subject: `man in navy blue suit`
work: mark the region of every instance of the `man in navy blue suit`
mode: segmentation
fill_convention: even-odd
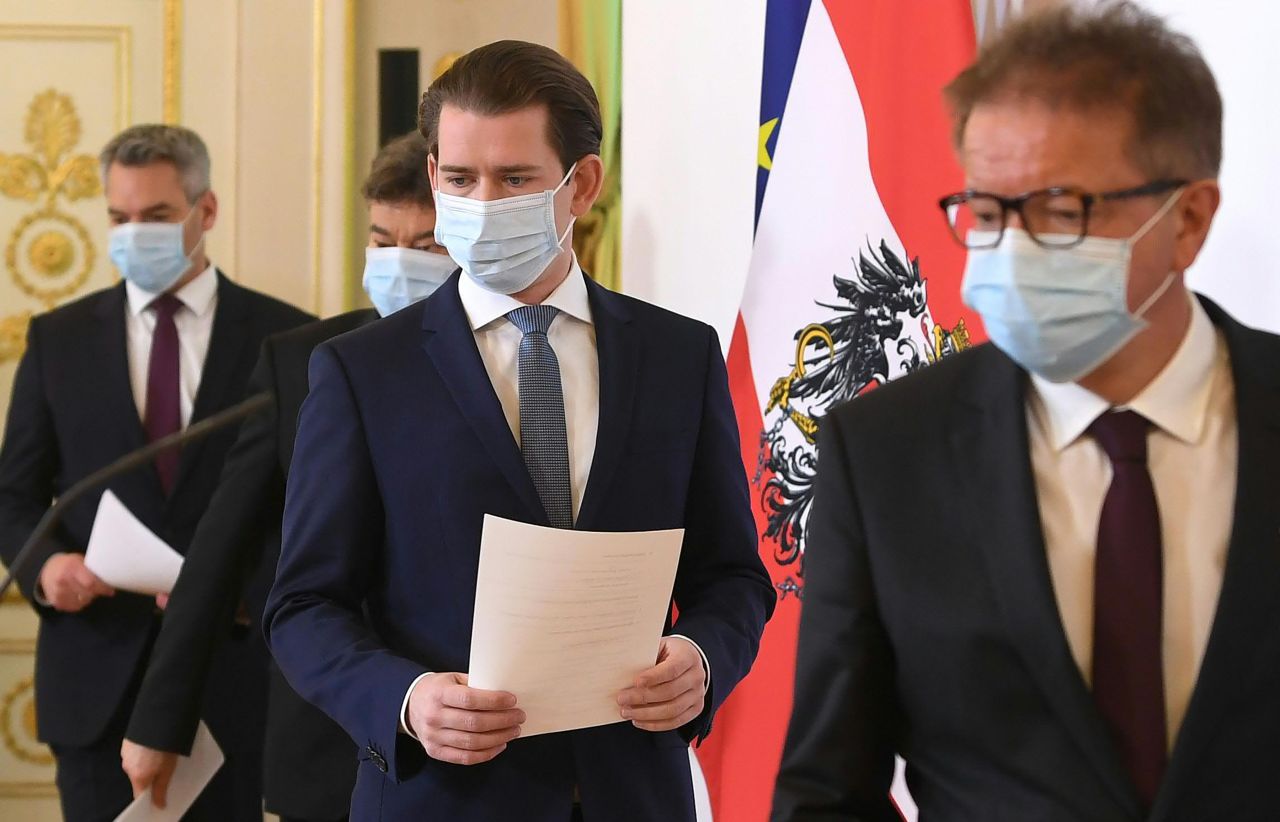
[[[751,665],[775,596],[760,561],[720,345],[712,328],[606,290],[584,276],[569,242],[574,220],[588,212],[603,186],[600,108],[590,84],[567,60],[546,47],[506,40],[460,58],[423,96],[419,123],[431,149],[427,170],[436,192],[436,235],[462,269],[423,304],[318,346],[311,362],[311,392],[302,410],[286,501],[282,555],[264,618],[269,644],[290,684],[344,727],[361,751],[351,819],[567,820],[694,820],[687,743],[708,734],[714,713]],[[466,677],[483,515],[599,532],[685,528],[685,538],[673,593],[674,610],[655,664],[618,695],[619,723],[521,740],[518,694],[472,689]]]

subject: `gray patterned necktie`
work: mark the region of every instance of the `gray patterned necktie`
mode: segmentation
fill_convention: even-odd
[[[518,377],[520,437],[522,456],[552,527],[572,529],[572,489],[569,470],[568,441],[562,385],[557,357],[548,340],[548,329],[559,312],[555,307],[529,304],[506,314],[507,319],[520,330],[523,336],[518,349]]]

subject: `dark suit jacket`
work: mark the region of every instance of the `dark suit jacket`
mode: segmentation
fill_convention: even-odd
[[[311,394],[304,403],[286,501],[283,551],[265,617],[269,643],[278,663],[296,689],[344,726],[363,751],[351,808],[355,820],[422,818],[564,822],[576,784],[588,819],[693,821],[687,737],[708,732],[713,713],[751,665],[775,596],[760,561],[723,360],[715,334],[708,327],[588,283],[600,364],[599,429],[594,461],[576,526],[586,530],[687,529],[673,596],[680,614],[671,631],[692,637],[709,657],[712,683],[706,710],[686,733],[647,734],[626,723],[517,740],[490,764],[463,768],[428,759],[419,743],[397,732],[401,703],[412,681],[424,671],[467,671],[482,517],[487,513],[533,523],[548,522],[486,372],[461,304],[456,275],[423,304],[319,346],[311,362]]]
[[[307,365],[315,345],[377,319],[373,309],[361,309],[309,324],[266,338],[250,380],[248,393],[270,392],[277,402],[268,411],[246,421],[227,457],[217,489],[195,533],[164,618],[127,731],[127,738],[160,750],[189,754],[200,716],[201,697],[215,648],[225,639],[238,602],[244,601],[254,626],[261,618],[263,603],[279,557],[285,482],[292,454],[299,410],[308,392]],[[289,817],[316,819],[336,818],[345,811],[355,781],[356,749],[346,733],[324,714],[297,696],[272,664],[264,756],[264,792],[268,810]]]
[[[774,821],[897,819],[887,800],[895,751],[908,761],[908,784],[925,820],[1138,822],[1143,813],[1066,641],[1049,573],[1028,446],[1025,373],[995,347],[984,344],[837,409],[823,421],[817,491],[806,561],[806,598],[801,622],[795,706],[774,801]],[[1199,676],[1150,820],[1158,822],[1257,822],[1278,818],[1280,786],[1280,512],[1274,471],[1280,462],[1280,337],[1244,328],[1206,300],[1212,320],[1225,333],[1234,377],[1239,429],[1239,467],[1232,531],[1219,605]]]
[[[10,562],[53,499],[83,477],[147,442],[131,390],[126,348],[125,291],[123,282],[33,319],[27,349],[16,374],[0,460],[0,556]],[[54,745],[85,746],[96,742],[126,704],[141,672],[158,621],[153,598],[120,592],[72,615],[37,606],[41,617],[36,656],[36,691],[39,738]],[[265,335],[305,322],[309,316],[283,303],[237,285],[219,274],[218,298],[209,348],[191,418],[196,422],[245,398],[245,386],[257,350]],[[175,485],[167,499],[151,466],[113,480],[108,486],[139,519],[179,552],[184,552],[214,490],[225,453],[237,435],[233,426],[184,448]],[[91,494],[68,510],[51,538],[18,574],[20,588],[30,597],[44,561],[56,551],[85,551],[101,492]],[[251,691],[242,697],[251,704]]]

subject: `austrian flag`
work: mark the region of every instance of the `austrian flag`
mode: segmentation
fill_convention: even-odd
[[[975,343],[977,332],[966,323],[958,293],[965,251],[953,242],[936,201],[965,187],[949,142],[950,125],[940,91],[973,57],[975,37],[970,0],[769,0],[765,28],[755,235],[750,272],[729,352],[729,372],[764,560],[779,594],[779,607],[765,633],[756,666],[719,713],[714,733],[698,753],[717,822],[763,822],[767,818],[792,700],[797,628],[804,594],[805,533],[817,463],[815,438],[828,408]],[[902,505],[914,505],[913,489],[903,488]],[[903,793],[899,803],[911,814],[909,799]]]

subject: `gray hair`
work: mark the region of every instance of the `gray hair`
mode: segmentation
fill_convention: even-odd
[[[193,203],[201,195],[210,189],[210,159],[206,145],[194,131],[180,126],[157,124],[141,124],[125,129],[110,140],[98,157],[104,182],[109,168],[113,162],[126,167],[138,167],[160,162],[169,162],[177,168],[188,203]]]

